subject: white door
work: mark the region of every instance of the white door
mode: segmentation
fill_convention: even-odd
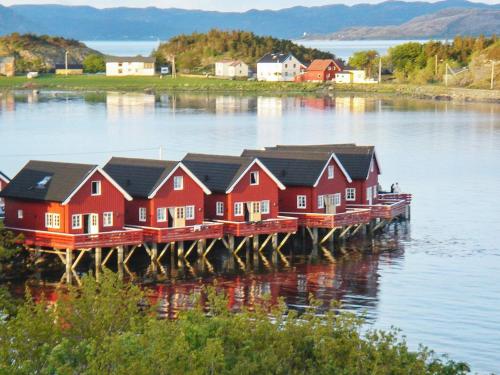
[[[367,198],[367,203],[368,205],[372,205],[372,197],[373,199],[372,192],[372,187],[368,187],[366,190]]]
[[[99,231],[99,218],[98,214],[90,214],[89,217],[89,224],[88,222],[89,232],[91,234],[97,234]]]

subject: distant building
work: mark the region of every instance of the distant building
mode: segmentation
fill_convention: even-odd
[[[0,171],[0,191],[2,191],[7,185],[10,181],[10,179],[4,174]],[[4,212],[4,202],[3,198],[0,198],[0,216],[3,216]]]
[[[370,84],[373,83],[377,83],[377,81],[371,78],[367,78],[364,70],[360,70],[351,68],[347,68],[342,71],[335,74],[335,83],[366,83]]]
[[[108,56],[106,59],[106,76],[153,76],[155,73],[155,57],[145,57],[141,56],[131,57],[118,57]]]
[[[82,75],[83,73],[83,65],[81,64],[68,64],[67,69],[66,68],[65,64],[55,64],[55,74],[58,75]]]
[[[0,57],[0,76],[4,76],[11,77],[15,75],[15,58],[13,57],[7,56],[9,57]]]
[[[296,77],[296,81],[303,82],[320,82],[331,81],[335,79],[335,74],[342,71],[340,64],[332,59],[315,59],[311,63],[304,73]]]
[[[248,65],[244,62],[239,60],[224,60],[226,61],[215,62],[215,75],[218,77],[225,77],[229,78],[240,77],[248,77],[249,73],[249,69]]]
[[[295,57],[291,54],[277,53],[268,53],[257,62],[257,79],[260,81],[294,81],[295,77],[305,70],[305,66]]]

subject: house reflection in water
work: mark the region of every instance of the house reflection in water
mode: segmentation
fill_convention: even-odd
[[[0,93],[0,111],[8,112],[12,112],[15,111],[16,107],[16,102],[14,94],[9,92],[4,92],[6,93]]]
[[[305,97],[301,98],[301,106],[303,107],[315,109],[322,110],[330,109],[335,107],[335,103],[334,98],[333,98],[329,96],[324,96],[322,97]]]
[[[244,113],[251,112],[256,105],[256,98],[252,97],[230,96],[226,96],[218,95],[215,99],[215,112],[218,114]]]
[[[367,98],[361,97],[356,97],[347,96],[343,97],[336,97],[335,102],[336,112],[363,113],[367,111]]]
[[[155,109],[155,104],[156,100],[155,95],[139,93],[127,93],[109,92],[106,96],[106,105],[108,118],[115,119],[126,116],[141,116],[149,112],[153,112]]]

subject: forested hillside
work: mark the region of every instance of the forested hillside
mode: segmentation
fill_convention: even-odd
[[[212,65],[218,60],[227,58],[232,59],[241,59],[254,68],[257,60],[265,54],[271,52],[290,52],[305,64],[316,58],[334,58],[332,54],[315,49],[307,48],[296,44],[289,40],[258,36],[251,32],[237,31],[223,31],[214,29],[205,34],[197,33],[176,36],[160,46],[156,52],[159,63],[168,60],[169,56],[175,56],[177,68],[185,72],[208,70],[212,69]]]
[[[89,48],[84,44],[75,40],[44,35],[40,36],[29,34],[22,35],[17,33],[9,35],[0,37],[0,56],[14,56],[16,59],[16,71],[20,72],[24,72],[32,70],[37,71],[45,71],[51,69],[55,63],[64,63],[66,50],[68,52],[68,63],[82,63],[86,56],[100,53]]]

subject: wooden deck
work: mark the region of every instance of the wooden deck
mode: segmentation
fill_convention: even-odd
[[[224,234],[238,236],[250,236],[260,234],[288,233],[292,233],[296,232],[298,227],[297,218],[291,217],[280,216],[275,219],[270,219],[257,222],[245,222],[223,221],[217,221],[224,224]]]
[[[377,203],[372,205],[360,205],[358,204],[348,205],[349,208],[363,209],[367,209],[371,210],[371,218],[374,219],[378,218],[387,220],[391,220],[399,216],[406,215],[411,204],[412,195],[410,194],[381,193],[378,197]]]
[[[333,214],[311,213],[291,213],[287,212],[282,214],[289,216],[296,217],[298,220],[298,225],[313,228],[330,228],[343,227],[351,225],[369,223],[371,219],[371,209],[355,209],[350,209],[343,213]]]
[[[176,228],[165,228],[143,227],[136,227],[143,230],[144,234],[144,240],[146,241],[160,243],[167,243],[179,241],[191,241],[203,239],[211,239],[223,237],[223,223],[205,222],[199,225]]]
[[[143,243],[143,231],[140,229],[135,229],[129,228],[119,231],[103,232],[95,234],[71,234],[43,231],[36,231],[24,229],[5,227],[17,234],[22,234],[24,238],[23,244],[28,246],[43,247],[48,247],[56,249],[68,249],[72,250],[88,248],[105,247],[110,247],[126,245],[138,245]]]

